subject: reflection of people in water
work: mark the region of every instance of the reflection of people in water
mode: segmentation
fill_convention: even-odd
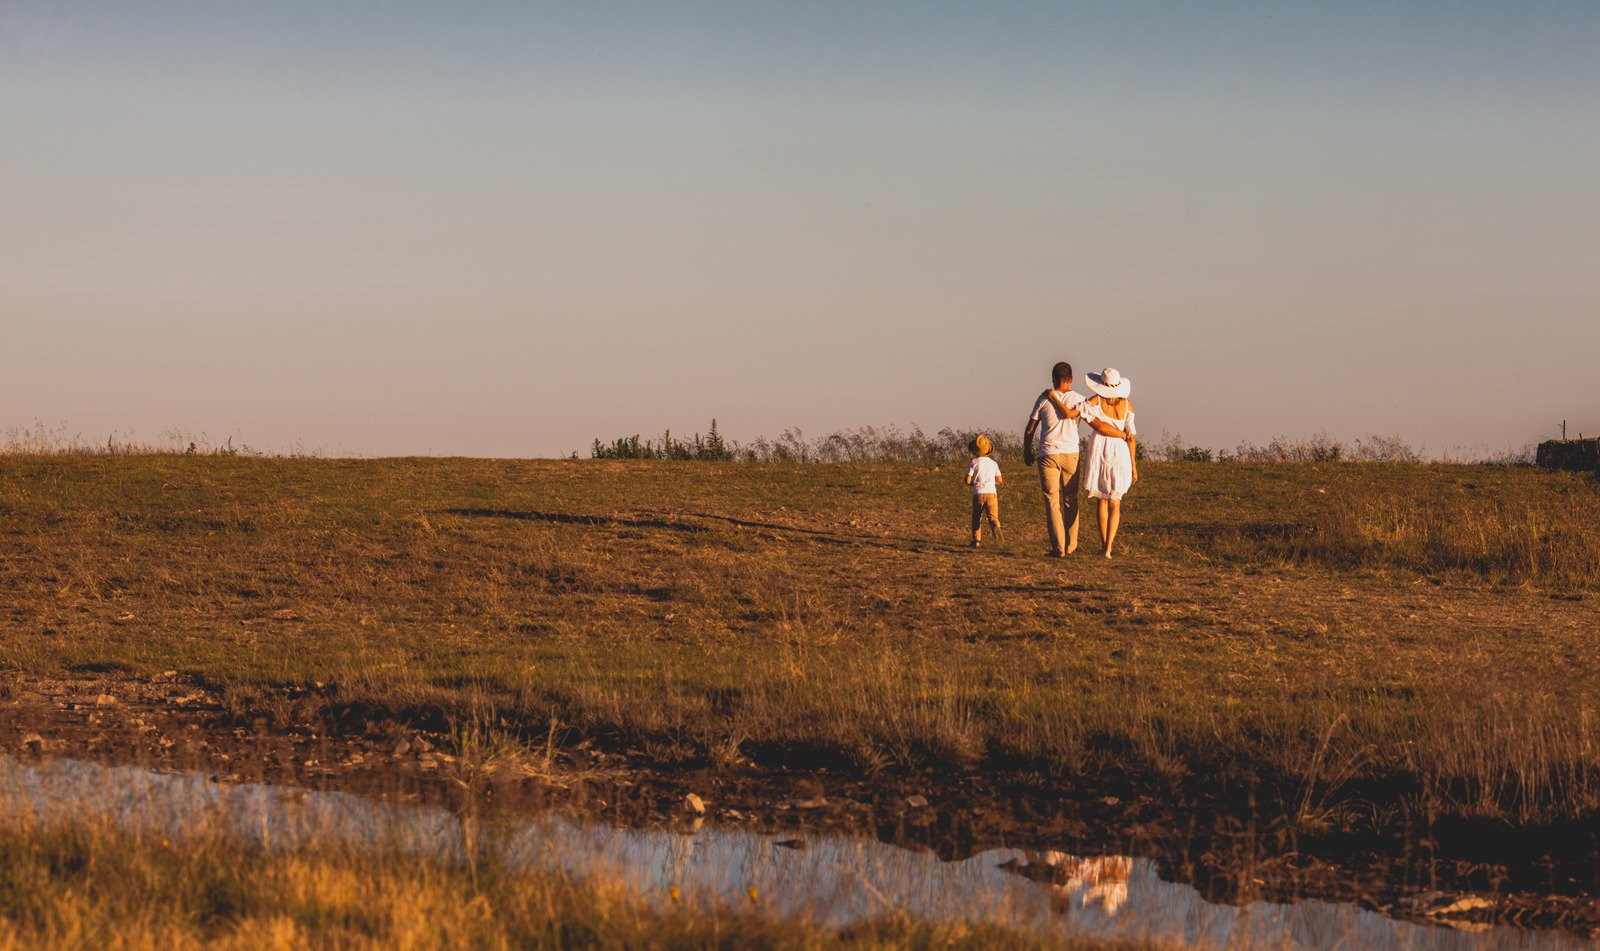
[[[1065,915],[1077,909],[1098,904],[1109,917],[1115,916],[1127,901],[1129,879],[1132,869],[1132,858],[1125,856],[1078,857],[1057,851],[1037,852],[1025,851],[1026,862],[1011,861],[1004,866],[1008,870],[1044,884],[1050,891],[1052,912]]]

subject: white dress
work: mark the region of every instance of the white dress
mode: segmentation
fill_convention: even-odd
[[[1133,463],[1129,445],[1124,439],[1105,436],[1091,429],[1087,455],[1087,470],[1085,482],[1089,496],[1096,499],[1120,500],[1133,484]],[[1082,408],[1086,419],[1091,416],[1136,437],[1135,414],[1130,411],[1125,419],[1117,419],[1105,413],[1098,404],[1085,404]]]

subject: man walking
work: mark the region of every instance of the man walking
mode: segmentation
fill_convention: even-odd
[[[1079,409],[1085,398],[1069,389],[1074,379],[1070,363],[1058,362],[1052,369],[1052,383],[1058,397],[1068,410],[1069,416],[1063,416],[1043,393],[1036,401],[1026,427],[1024,438],[1024,463],[1032,466],[1035,461],[1035,436],[1037,432],[1037,464],[1046,509],[1051,551],[1056,557],[1063,557],[1075,551],[1078,545],[1080,476],[1079,469],[1080,441],[1078,427]]]

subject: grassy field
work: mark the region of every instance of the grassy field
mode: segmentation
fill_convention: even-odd
[[[1380,827],[1419,817],[1489,817],[1527,825],[1600,815],[1600,624],[1600,489],[1591,477],[1491,466],[1147,463],[1126,508],[1118,559],[1047,559],[1036,483],[1014,459],[1001,496],[1009,546],[965,549],[966,498],[960,467],[441,459],[342,460],[127,456],[0,459],[0,667],[25,679],[95,673],[141,679],[167,670],[225,692],[240,712],[281,709],[287,687],[305,704],[410,720],[491,722],[529,744],[552,736],[641,752],[663,767],[816,766],[867,777],[918,770],[1002,776],[1040,790],[1082,776],[1117,776],[1155,796],[1202,788],[1249,796],[1308,828]]]

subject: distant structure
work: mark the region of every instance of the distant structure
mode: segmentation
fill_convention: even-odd
[[[1539,467],[1573,471],[1586,471],[1600,473],[1600,438],[1551,440],[1540,443],[1537,448],[1535,460]]]

